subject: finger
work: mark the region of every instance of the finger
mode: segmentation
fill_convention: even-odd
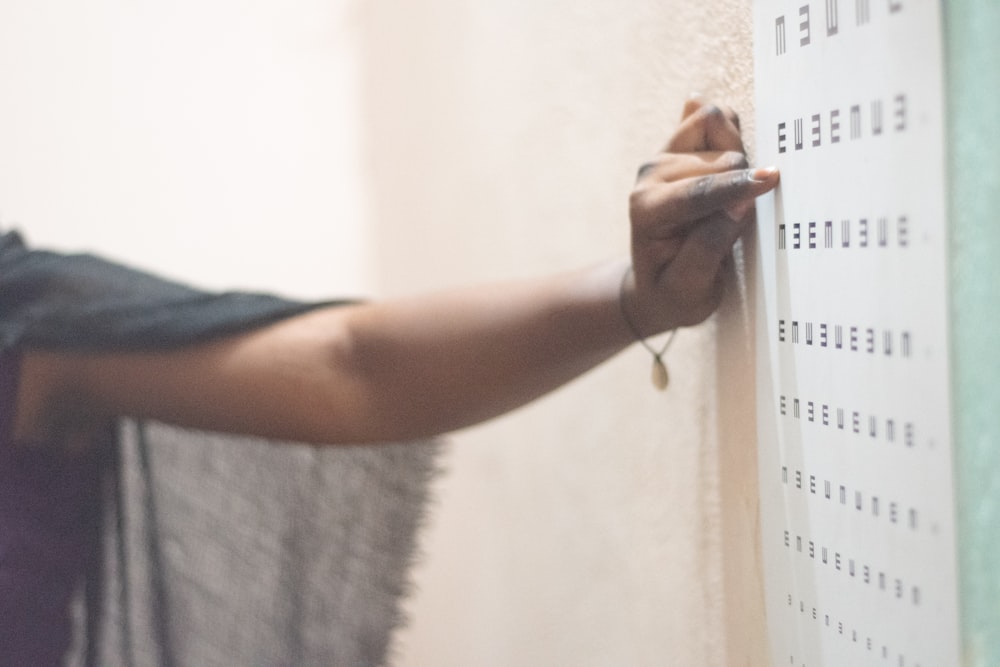
[[[706,100],[698,93],[691,93],[686,101],[682,111],[681,120],[685,120],[707,104]],[[738,129],[740,128],[740,123],[738,115],[729,107],[720,105],[720,108],[728,120]]]
[[[748,168],[746,157],[742,152],[728,151],[708,151],[695,153],[660,153],[652,160],[643,165],[638,171],[637,182],[644,180],[665,182],[679,180],[685,178]]]
[[[637,187],[632,196],[631,207],[631,219],[645,238],[659,238],[673,234],[690,226],[696,221],[716,212],[722,211],[741,202],[750,201],[774,188],[780,177],[776,168],[757,168],[693,177],[670,183],[656,184]]]
[[[738,114],[731,108],[727,106],[722,107],[723,112],[727,119],[736,129],[738,134],[741,129],[740,120]]]
[[[708,150],[728,150],[744,152],[738,126],[731,120],[731,116],[736,116],[731,111],[727,112],[717,105],[704,104],[684,120],[666,146],[668,152],[694,152]]]
[[[733,246],[746,228],[722,213],[716,213],[695,227],[689,232],[675,257],[667,268],[665,277],[680,287],[695,294],[708,292],[714,289],[725,262],[731,255]]]
[[[692,115],[704,106],[705,101],[699,93],[692,93],[686,101],[682,110],[681,120],[683,121]]]
[[[741,200],[724,208],[723,212],[731,219],[738,222],[742,222],[750,211],[755,209],[755,199],[747,199],[745,200]]]

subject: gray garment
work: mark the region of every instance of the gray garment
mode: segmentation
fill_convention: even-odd
[[[426,507],[428,483],[435,471],[437,445],[431,442],[343,448],[323,448],[188,431],[165,425],[124,423],[121,436],[122,523],[107,522],[104,620],[96,663],[109,666],[296,666],[373,667],[386,663],[393,630],[404,620],[399,606],[408,589],[407,575],[416,550],[416,534]],[[150,481],[144,479],[143,450],[149,454]],[[69,665],[84,664],[82,644]]]

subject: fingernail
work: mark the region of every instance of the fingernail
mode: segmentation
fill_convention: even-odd
[[[731,220],[735,222],[741,222],[754,205],[754,200],[751,199],[733,204],[723,210]]]
[[[767,167],[761,167],[757,168],[750,173],[750,180],[757,183],[765,182],[774,178],[778,173],[777,167],[773,166],[769,166]]]

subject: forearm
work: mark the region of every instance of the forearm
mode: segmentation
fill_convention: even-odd
[[[378,440],[448,431],[493,417],[535,399],[587,371],[627,346],[633,338],[622,318],[619,302],[619,287],[627,262],[612,262],[581,271],[515,284],[454,291],[408,300],[383,303],[353,309],[346,319],[348,343],[332,362],[345,368],[363,397],[361,422],[376,430]]]
[[[81,412],[82,405],[96,417],[117,415],[159,419],[184,426],[327,444],[406,440],[443,433],[499,415],[560,386],[616,353],[629,343],[632,337],[621,316],[618,290],[627,262],[613,262],[595,268],[513,284],[455,290],[399,300],[323,309],[228,339],[168,352],[86,355],[35,352],[25,360],[29,376],[54,378],[39,393],[37,411],[57,424],[65,414]],[[36,424],[33,430],[45,432],[46,424]]]

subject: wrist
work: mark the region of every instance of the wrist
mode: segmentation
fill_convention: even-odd
[[[648,295],[652,290],[642,290],[638,284],[634,268],[630,262],[623,269],[619,285],[619,292],[618,296],[621,316],[633,337],[640,341],[672,329],[674,325],[670,324],[659,304],[650,303],[648,298],[644,300],[642,294]]]
[[[669,374],[662,358],[673,341],[676,333],[676,329],[672,330],[660,349],[655,349],[645,340],[649,336],[660,332],[664,329],[652,328],[644,330],[636,319],[636,313],[640,311],[634,306],[638,292],[635,283],[635,276],[633,268],[629,264],[622,276],[619,291],[619,302],[622,318],[635,338],[653,357],[653,362],[651,379],[654,386],[660,390],[665,390],[669,383]]]

